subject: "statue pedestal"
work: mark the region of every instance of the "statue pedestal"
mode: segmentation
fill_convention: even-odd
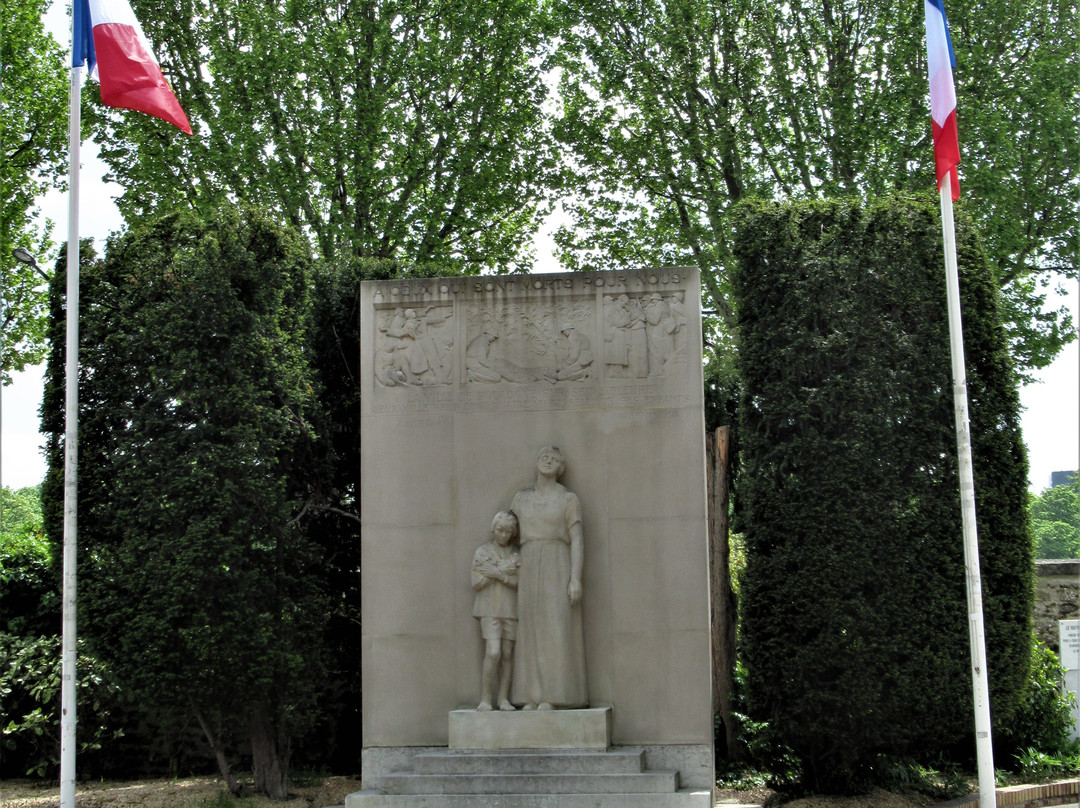
[[[388,772],[365,774],[364,790],[348,796],[344,808],[583,808],[712,808],[711,781],[687,787],[675,768],[649,766],[650,751],[641,747],[611,748],[611,707],[572,710],[481,712],[468,708],[449,712],[449,749],[415,749]],[[711,776],[711,759],[704,766]]]
[[[454,710],[449,713],[449,750],[460,751],[525,749],[574,750],[606,750],[611,744],[611,707],[564,710],[536,711],[499,711],[481,712],[471,709]]]

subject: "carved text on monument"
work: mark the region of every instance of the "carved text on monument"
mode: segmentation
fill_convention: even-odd
[[[631,293],[650,288],[685,284],[685,275],[675,268],[628,273],[624,272],[603,275],[583,275],[579,277],[553,276],[492,276],[481,278],[455,278],[432,280],[417,279],[393,284],[385,292],[380,289],[375,294],[373,300],[376,305],[441,296],[480,295],[495,293],[528,293],[554,290],[589,291],[600,288],[617,290]]]

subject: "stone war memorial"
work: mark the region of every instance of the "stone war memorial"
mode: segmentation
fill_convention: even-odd
[[[361,297],[362,398],[363,790],[347,797],[346,808],[410,806],[711,807],[714,778],[700,295],[696,269],[663,268],[620,272],[438,278],[364,282]]]

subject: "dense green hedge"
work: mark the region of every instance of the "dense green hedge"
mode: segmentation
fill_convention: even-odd
[[[326,649],[321,639],[331,594],[320,587],[321,547],[297,517],[321,468],[319,436],[312,426],[318,407],[307,362],[308,282],[311,261],[303,241],[256,212],[225,210],[207,221],[185,213],[145,223],[109,241],[105,260],[82,267],[80,318],[79,621],[88,651],[107,665],[128,701],[161,726],[193,717],[214,730],[206,735],[222,760],[232,753],[233,739],[250,739],[258,789],[262,772],[288,767],[291,737],[309,728],[326,674]],[[63,409],[54,409],[63,362],[57,339],[49,364],[44,427],[51,434],[48,490],[61,475],[60,442]],[[272,771],[263,781],[283,791]]]
[[[362,280],[460,273],[460,268],[372,259],[311,263],[294,235],[254,211],[223,211],[214,221],[174,215],[144,222],[109,242],[103,261],[84,243],[80,284],[80,640],[87,653],[80,663],[105,673],[109,712],[80,711],[80,738],[108,737],[87,770],[84,749],[80,771],[116,776],[202,772],[212,758],[193,709],[212,719],[219,746],[242,766],[251,763],[246,700],[266,693],[286,712],[280,733],[295,766],[354,773],[360,762],[361,740],[359,525],[360,287]],[[43,487],[44,519],[56,566],[61,558],[64,408],[64,264],[62,251],[50,297],[52,322],[42,429],[48,434],[49,472]],[[39,760],[47,776],[55,774],[54,736],[13,751],[0,747],[0,773],[22,774]],[[33,653],[0,654],[0,666],[13,659],[11,676],[40,669],[37,637],[19,638]],[[42,725],[56,726],[57,698],[43,705]],[[59,616],[50,614],[50,630],[59,630]],[[123,739],[112,738],[122,719]]]
[[[742,630],[752,709],[802,759],[806,784],[818,790],[849,790],[871,782],[877,754],[932,754],[973,736],[963,555],[941,232],[935,203],[898,199],[870,204],[837,200],[802,204],[749,203],[735,213],[739,326],[739,368],[745,389],[740,407],[742,465],[738,486],[749,557],[743,596]],[[996,723],[1009,723],[1024,695],[1030,658],[1032,559],[1026,511],[1026,457],[1019,430],[1017,388],[997,310],[997,285],[972,229],[961,220],[958,236],[992,710]]]

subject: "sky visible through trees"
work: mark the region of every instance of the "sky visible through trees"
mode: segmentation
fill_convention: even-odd
[[[1035,375],[1058,380],[1052,385],[1028,384],[1023,393],[1028,412],[1025,421],[1025,435],[1031,450],[1033,489],[1042,490],[1051,470],[1077,467],[1075,430],[1076,426],[1079,357],[1074,343],[1065,349],[1051,368]],[[36,452],[28,443],[36,436],[35,393],[29,393],[30,403],[19,407],[17,391],[35,375],[30,373],[25,381],[20,377],[15,388],[4,388],[2,476],[4,484],[11,486],[35,484],[41,477],[32,470],[39,462]],[[100,181],[104,171],[102,164],[94,159],[95,145],[87,139],[83,146],[82,236],[98,236],[100,248],[104,235],[121,227],[121,221],[111,200],[122,191],[117,185],[107,186]],[[556,271],[561,268],[551,255],[552,245],[545,234],[567,219],[546,221],[537,242],[535,269],[542,271]],[[45,199],[45,213],[56,222],[55,241],[63,240],[66,228],[66,197],[52,191]],[[69,36],[66,12],[62,4],[54,3],[46,18],[48,27],[56,39],[66,45]],[[1068,280],[1065,284],[1075,321],[1077,284]],[[919,110],[919,117],[929,129],[928,110]],[[42,266],[49,266],[51,256],[38,257]],[[1049,450],[1050,458],[1039,460],[1044,449]],[[921,21],[916,31],[921,48]],[[965,164],[962,169],[975,171],[976,166]],[[961,96],[960,107],[963,113],[965,99]],[[29,474],[28,480],[18,475]]]

